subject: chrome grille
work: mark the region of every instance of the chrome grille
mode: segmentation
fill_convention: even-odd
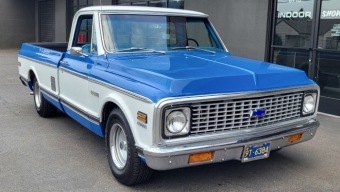
[[[219,132],[224,132],[245,129],[249,129],[294,119],[299,118],[300,116],[303,93],[292,93],[288,94],[246,99],[238,99],[227,101],[221,101],[202,103],[192,105],[191,135]],[[251,111],[256,109],[266,109],[266,115],[259,117],[250,117]]]

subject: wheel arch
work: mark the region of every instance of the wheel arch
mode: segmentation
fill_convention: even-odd
[[[117,108],[121,110],[129,125],[134,138],[136,139],[135,132],[132,128],[131,120],[131,116],[127,115],[130,114],[131,114],[131,112],[128,108],[128,106],[120,97],[119,101],[115,99],[112,98],[114,97],[110,97],[106,99],[105,100],[103,106],[102,104],[101,115],[100,117],[101,121],[102,127],[101,127],[103,135],[105,135],[105,131],[106,125],[108,118],[109,115],[113,109]]]
[[[28,86],[33,92],[33,82],[36,77],[38,81],[38,78],[36,74],[37,74],[34,69],[31,68],[28,72]]]

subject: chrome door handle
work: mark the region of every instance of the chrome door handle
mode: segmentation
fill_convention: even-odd
[[[59,63],[63,65],[67,65],[69,63],[65,61],[60,61]]]

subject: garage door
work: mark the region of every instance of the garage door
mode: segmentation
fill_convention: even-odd
[[[38,1],[39,3],[39,41],[42,42],[54,42],[55,36],[55,0],[48,0],[44,1]]]

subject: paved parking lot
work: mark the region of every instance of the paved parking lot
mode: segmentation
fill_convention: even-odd
[[[156,172],[152,178],[147,183],[132,187],[127,187],[120,184],[115,180],[111,173],[107,162],[103,139],[90,132],[79,124],[63,114],[48,119],[40,118],[36,112],[33,102],[33,97],[29,95],[29,90],[21,84],[18,77],[17,64],[17,50],[0,50],[0,190],[5,192],[14,191],[138,191],[238,191],[246,192],[251,191],[318,191],[340,191],[340,119],[323,115],[318,115],[321,125],[314,139],[298,145],[283,149],[277,153],[273,154],[267,159],[243,164],[237,161],[232,161],[210,165],[168,171]]]

